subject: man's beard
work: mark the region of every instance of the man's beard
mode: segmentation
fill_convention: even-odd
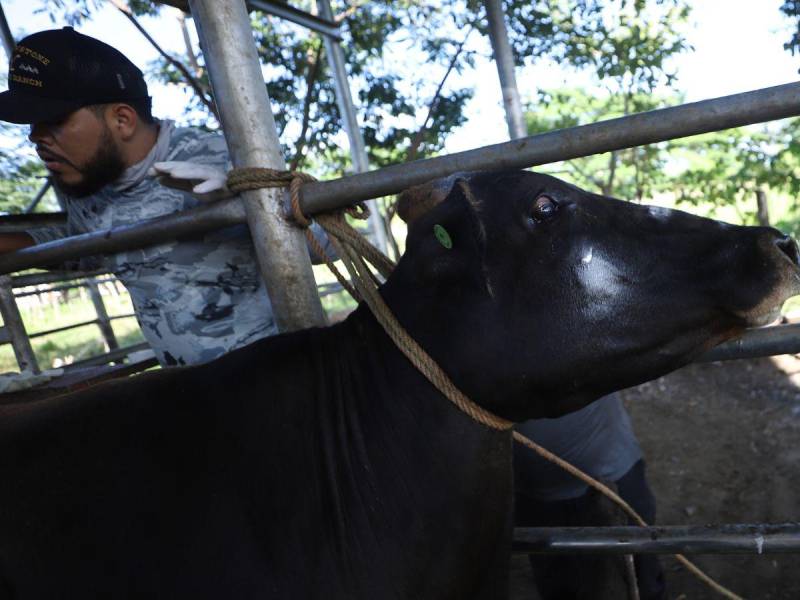
[[[104,187],[118,179],[127,168],[120,151],[114,142],[110,132],[106,126],[97,150],[84,166],[77,168],[82,176],[81,182],[70,184],[62,182],[57,175],[52,177],[55,186],[66,195],[77,198],[87,197],[97,192]]]

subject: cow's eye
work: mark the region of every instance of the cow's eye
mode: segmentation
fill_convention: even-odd
[[[528,218],[530,224],[541,223],[553,217],[556,213],[558,209],[558,205],[556,201],[549,196],[542,194],[535,199],[532,205]]]

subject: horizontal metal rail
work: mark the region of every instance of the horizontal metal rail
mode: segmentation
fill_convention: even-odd
[[[65,213],[57,212],[52,213],[41,213],[23,214],[5,215],[0,218],[0,233],[15,233],[29,231],[27,230],[43,227],[49,227],[66,225],[66,217]]]
[[[94,319],[92,320],[84,321],[48,330],[46,330],[28,334],[28,338],[32,339],[33,338],[41,337],[69,330],[92,325],[99,325],[102,321],[99,319]],[[125,314],[109,316],[109,320],[114,320],[135,317],[135,314],[131,313],[129,314]]]
[[[72,283],[68,283],[61,285],[57,285],[43,289],[38,289],[30,291],[20,292],[15,292],[14,297],[18,299],[20,298],[48,293],[65,291],[78,288],[83,288],[88,287],[88,281],[77,281]],[[111,278],[105,279],[96,279],[94,280],[97,284],[115,281]]]
[[[586,125],[558,130],[464,152],[391,166],[365,173],[355,174],[335,180],[309,183],[303,186],[301,205],[306,214],[328,211],[359,201],[395,193],[414,185],[460,171],[523,168],[741,126],[800,115],[800,82],[635,114]]]
[[[341,33],[339,23],[327,20],[290,6],[284,2],[280,2],[273,0],[246,0],[247,10],[259,10],[290,21],[316,32],[330,37],[341,42]],[[189,14],[190,12],[187,0],[155,0],[159,3],[166,4],[180,9]]]
[[[800,523],[782,523],[778,524],[739,524],[695,526],[643,527],[515,528],[512,549],[517,554],[545,553],[550,554],[760,554],[793,553],[800,551]]]
[[[33,273],[18,275],[12,277],[12,285],[14,289],[30,286],[42,285],[89,278],[104,275],[111,275],[106,269],[100,269],[89,271],[53,271]]]
[[[325,35],[339,42],[342,42],[340,26],[337,22],[321,18],[288,5],[288,4],[271,0],[247,0],[246,3],[249,9],[253,9],[265,12],[305,27],[311,30]]]
[[[761,357],[784,354],[795,354],[800,353],[800,324],[792,324],[751,329],[747,330],[746,334],[741,338],[721,344],[699,357],[695,362],[708,362]]]
[[[346,206],[358,201],[398,192],[410,186],[459,171],[486,169],[520,168],[750,124],[773,120],[800,114],[800,82],[637,114],[587,125],[559,130],[473,150],[393,166],[323,182],[311,182],[303,186],[301,206],[309,215]],[[184,235],[197,234],[245,221],[244,210],[238,197],[145,221],[139,224],[85,234],[42,244],[0,256],[0,274],[55,264],[65,260],[94,254],[111,253],[170,241]]]
[[[29,214],[33,212],[44,196],[48,192],[52,185],[52,184],[49,178],[47,178],[37,193],[31,201],[24,210],[24,214]]]
[[[100,365],[118,361],[125,358],[131,353],[136,352],[150,350],[150,345],[146,342],[140,342],[103,354],[74,362],[67,366],[67,369],[73,369],[79,367],[84,367]],[[156,359],[152,358],[153,365],[158,364]]]
[[[216,203],[204,205],[185,211],[143,221],[138,224],[97,231],[39,244],[0,256],[0,274],[13,272],[36,267],[56,266],[68,260],[105,253],[111,253],[169,242],[182,237],[206,232],[245,222],[244,208],[239,198],[231,198]]]

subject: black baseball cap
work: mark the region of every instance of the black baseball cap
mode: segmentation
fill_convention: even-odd
[[[142,72],[118,50],[94,38],[82,34],[69,27],[38,32],[21,40],[13,52],[9,65],[9,90],[0,94],[0,120],[16,123],[27,124],[56,120],[80,108],[88,105],[149,99],[147,88]]]

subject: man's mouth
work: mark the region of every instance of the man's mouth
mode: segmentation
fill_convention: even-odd
[[[47,169],[53,171],[53,170],[58,171],[66,164],[71,164],[65,159],[57,155],[45,151],[37,150],[37,154],[44,164]]]

